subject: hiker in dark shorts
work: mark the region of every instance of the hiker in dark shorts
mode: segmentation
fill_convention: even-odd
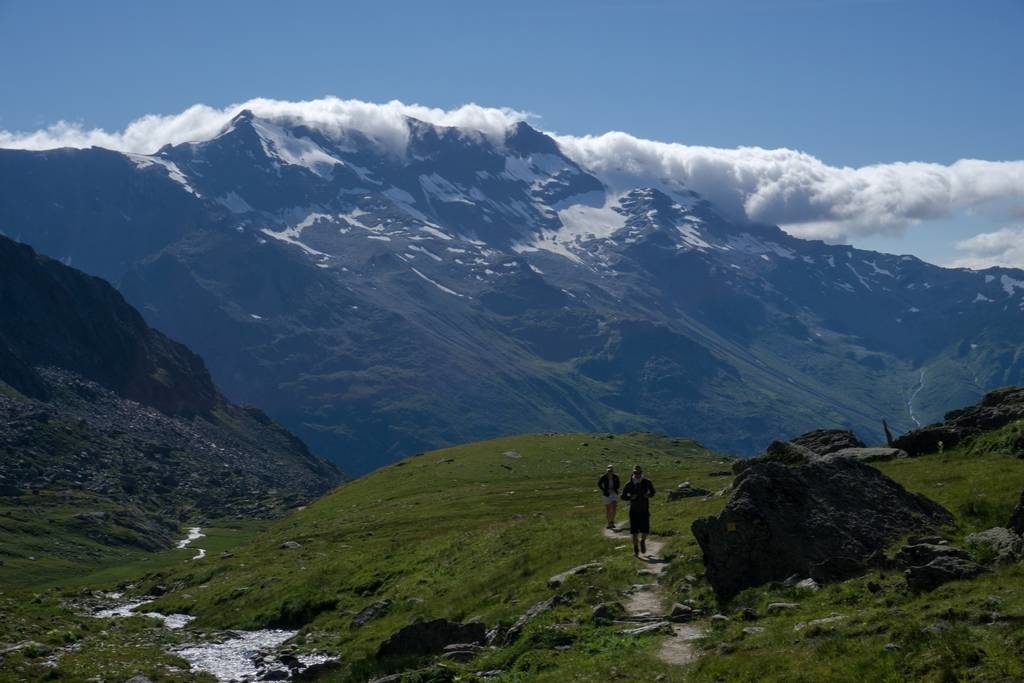
[[[630,502],[629,513],[630,524],[633,541],[634,555],[639,556],[640,553],[646,553],[646,539],[650,531],[650,499],[654,497],[655,491],[653,484],[643,476],[641,467],[638,465],[633,468],[633,472],[630,480],[622,490],[622,499]]]
[[[597,484],[602,494],[604,504],[606,513],[606,529],[615,530],[615,519],[620,486],[620,480],[617,474],[615,474],[613,466],[609,464],[606,469],[606,473],[598,480]]]

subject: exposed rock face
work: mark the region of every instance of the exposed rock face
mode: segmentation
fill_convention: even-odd
[[[862,462],[868,462],[885,461],[908,457],[907,453],[901,449],[884,447],[860,447],[856,448],[846,448],[835,451],[826,457],[831,458],[846,458],[858,460]]]
[[[31,397],[43,399],[50,393],[43,390],[44,381],[36,373],[37,366],[68,369],[125,397],[169,414],[203,414],[223,402],[200,357],[150,327],[110,284],[35,253],[30,247],[0,236],[0,349],[0,378]]]
[[[949,448],[987,431],[998,429],[1015,420],[1024,419],[1024,387],[1006,387],[988,392],[977,405],[952,411],[946,414],[943,422],[929,425],[896,438],[893,445],[906,451],[912,456],[936,452],[942,448]]]
[[[862,448],[866,446],[852,431],[838,429],[820,429],[803,434],[791,440],[790,443],[804,447],[820,455],[827,455],[843,449],[856,448]]]
[[[886,546],[906,533],[953,522],[952,515],[938,504],[918,494],[912,494],[874,468],[851,459],[835,459],[790,468],[776,463],[760,463],[749,468],[737,478],[734,495],[719,516],[697,519],[691,527],[703,551],[708,578],[720,599],[728,599],[744,588],[781,580],[796,574],[822,581],[836,580],[856,574],[872,564]]]
[[[449,644],[478,644],[483,642],[486,630],[482,623],[472,622],[464,624],[443,619],[436,619],[429,621],[416,622],[398,630],[379,646],[376,657],[441,654]]]
[[[170,545],[184,517],[267,516],[317,497],[341,479],[337,468],[313,456],[304,444],[258,409],[233,405],[216,389],[200,357],[146,325],[141,316],[108,283],[36,254],[31,249],[0,236],[0,495],[15,496],[55,490],[67,504],[89,505],[82,514],[53,521],[74,534],[106,546],[131,545],[149,550]],[[38,496],[32,501],[45,516],[45,506],[60,504],[58,497]],[[105,511],[90,512],[100,499]]]

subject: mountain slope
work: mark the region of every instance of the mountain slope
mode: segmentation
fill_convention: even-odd
[[[149,327],[109,284],[34,253],[32,249],[0,236],[0,504],[5,509],[3,574],[14,576],[30,568],[37,574],[110,558],[109,551],[168,547],[184,522],[199,518],[241,515],[267,516],[320,495],[341,478],[336,468],[310,454],[304,444],[255,408],[242,408],[228,402],[215,387],[200,357]]]
[[[775,227],[736,221],[688,189],[666,180],[632,187],[621,178],[597,176],[565,155],[554,140],[520,122],[500,137],[407,119],[407,138],[399,149],[358,130],[265,119],[243,112],[210,140],[165,147],[153,155],[119,155],[102,150],[0,151],[0,176],[13,190],[0,197],[0,229],[114,282],[153,325],[186,342],[206,359],[219,385],[234,399],[258,403],[315,447],[357,473],[418,450],[509,433],[540,430],[648,429],[690,434],[715,448],[750,454],[768,440],[828,423],[880,438],[880,417],[904,431],[998,385],[1024,381],[1024,272],[997,268],[982,272],[942,269],[915,259],[796,239]],[[89,172],[88,192],[67,180]]]
[[[606,680],[622,673],[624,657],[650,678],[663,674],[670,680],[794,680],[849,680],[854,674],[870,680],[950,679],[995,680],[1015,678],[1021,672],[1016,637],[1024,596],[1018,588],[1024,565],[1011,563],[921,595],[909,590],[901,568],[880,568],[812,591],[776,583],[748,590],[728,602],[718,602],[709,588],[691,525],[695,518],[718,513],[731,495],[731,462],[687,440],[636,434],[529,434],[461,446],[411,457],[352,482],[277,523],[231,554],[149,576],[133,589],[141,596],[157,584],[170,590],[147,610],[195,615],[188,638],[195,642],[232,628],[298,628],[289,652],[323,651],[340,657],[340,666],[325,680],[356,681],[395,671],[441,666],[434,680],[485,680],[481,672],[501,671],[497,680]],[[876,467],[912,492],[923,494],[952,511],[956,524],[940,531],[955,546],[969,534],[1007,523],[1024,487],[1024,462],[1007,448],[1023,427],[1020,419],[940,453],[879,463]],[[702,639],[695,646],[700,658],[684,667],[660,658],[665,633],[626,634],[632,624],[613,621],[618,609],[644,592],[655,564],[632,558],[626,539],[602,535],[604,513],[595,482],[609,461],[622,470],[640,463],[659,491],[652,503],[652,530],[666,560],[654,605],[668,612],[675,602],[687,603]],[[428,656],[388,657],[377,654],[391,634],[417,620],[479,621],[500,633],[528,614],[517,636],[471,653],[466,662]],[[667,500],[682,480],[713,493]],[[551,579],[569,569],[599,563],[556,584]]]

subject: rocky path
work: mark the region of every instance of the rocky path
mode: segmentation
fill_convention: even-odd
[[[672,623],[664,608],[665,594],[660,578],[668,563],[661,554],[665,543],[648,538],[646,544],[647,552],[642,554],[638,561],[641,565],[637,575],[648,580],[630,587],[628,600],[625,606],[628,621],[637,623],[637,627],[626,630],[637,633],[658,630],[671,630],[671,635],[662,643],[657,656],[668,664],[685,665],[696,659],[698,654],[694,644],[704,636],[702,630],[696,625],[688,623]],[[609,539],[621,542],[617,549],[623,552],[631,552],[632,538],[629,532],[618,528],[614,531],[605,529],[603,533]]]

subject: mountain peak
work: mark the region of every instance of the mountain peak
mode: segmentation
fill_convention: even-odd
[[[533,154],[545,154],[560,155],[561,151],[554,139],[535,129],[525,122],[519,121],[508,128],[505,141],[506,147],[522,156]]]

